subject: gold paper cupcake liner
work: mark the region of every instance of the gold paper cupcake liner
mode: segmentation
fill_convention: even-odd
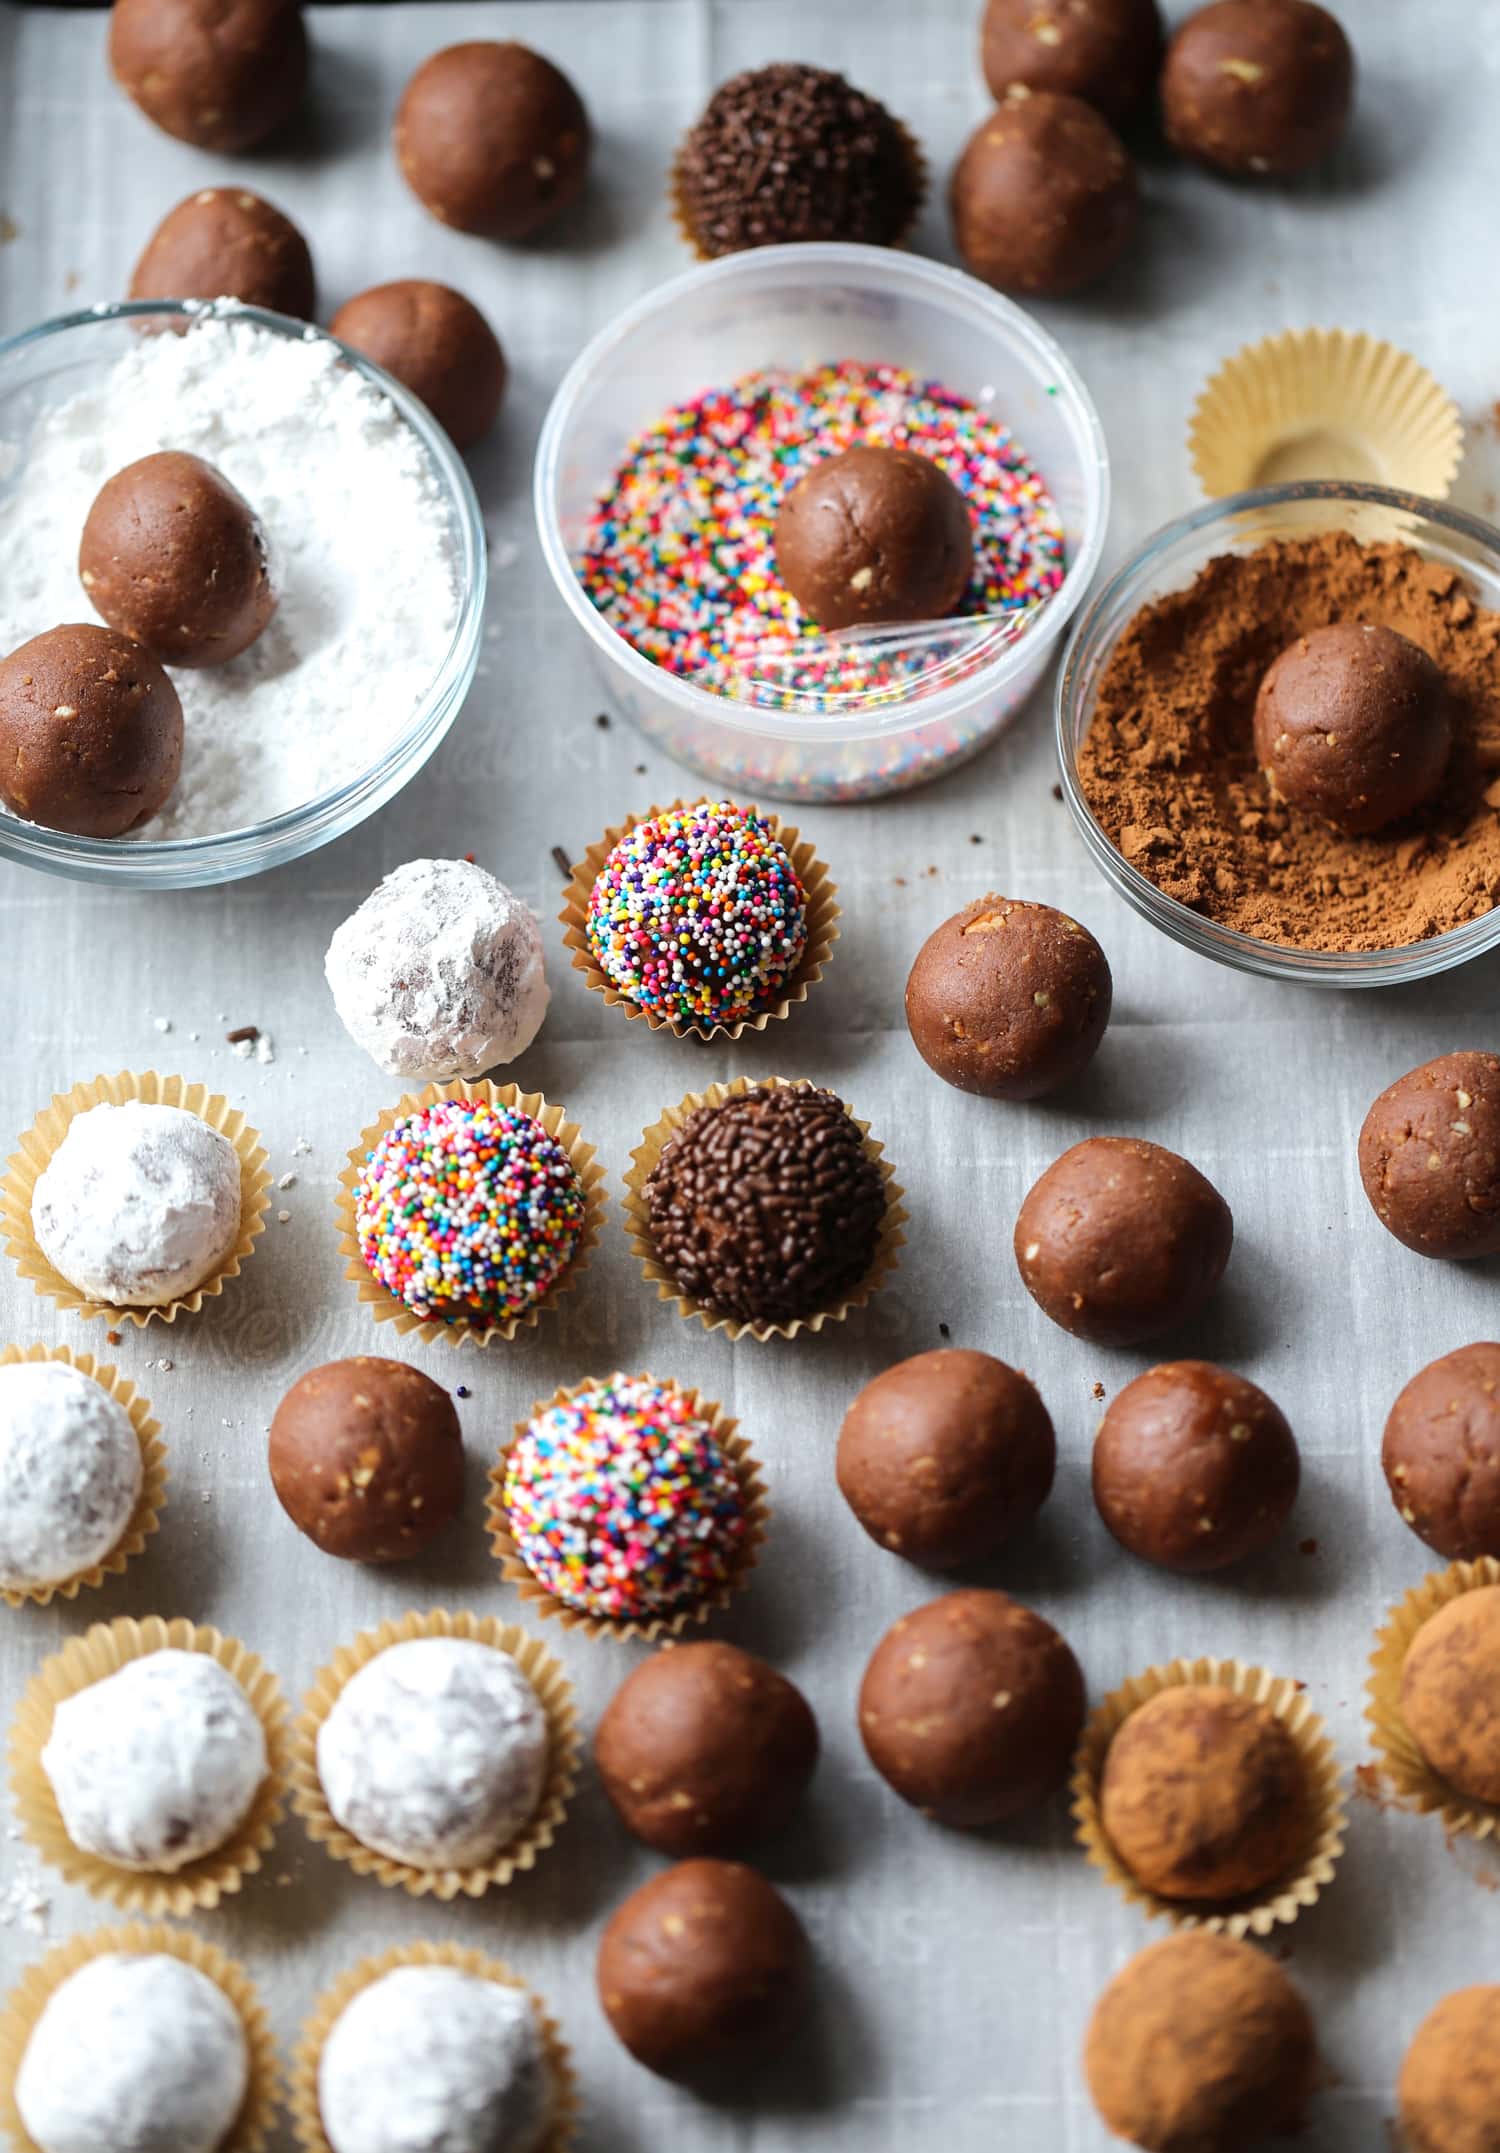
[[[1308,479],[1369,480],[1441,500],[1449,493],[1462,454],[1463,432],[1457,407],[1430,372],[1406,352],[1362,332],[1315,329],[1290,330],[1243,348],[1223,363],[1199,396],[1189,428],[1190,457],[1205,494],[1212,499],[1261,486]]]
[[[457,1944],[428,1942],[396,1947],[356,1963],[319,1996],[302,2030],[291,2068],[288,2102],[296,2140],[303,2153],[334,2153],[322,2123],[317,2078],[323,2049],[336,2021],[358,1994],[397,1969],[409,1966],[441,1966],[523,1992],[530,2002],[539,2031],[553,2091],[551,2120],[536,2153],[568,2153],[575,2140],[579,2108],[578,2083],[569,2048],[541,1998],[503,1961]]]
[[[1442,1608],[1469,1591],[1500,1584],[1500,1561],[1485,1557],[1469,1562],[1457,1562],[1424,1578],[1389,1609],[1370,1658],[1366,1718],[1380,1761],[1381,1776],[1397,1803],[1420,1813],[1437,1812],[1447,1832],[1485,1839],[1500,1829],[1500,1809],[1463,1793],[1431,1769],[1401,1713],[1400,1694],[1405,1658],[1420,1628]]]
[[[586,1269],[600,1235],[606,1204],[605,1177],[594,1150],[560,1105],[550,1105],[542,1093],[523,1093],[513,1084],[501,1087],[487,1081],[429,1086],[382,1111],[377,1120],[363,1130],[358,1143],[349,1151],[335,1202],[340,1252],[346,1259],[345,1276],[358,1286],[360,1299],[378,1323],[393,1322],[400,1335],[415,1333],[424,1338],[440,1337],[453,1347],[468,1343],[484,1347],[496,1339],[513,1340],[520,1330],[535,1326]],[[444,1100],[467,1100],[508,1107],[532,1116],[567,1153],[583,1190],[585,1209],[578,1245],[570,1262],[544,1295],[522,1313],[490,1324],[461,1317],[445,1320],[420,1317],[372,1276],[360,1252],[356,1215],[356,1196],[360,1176],[377,1141],[400,1118]]]
[[[38,1343],[24,1349],[11,1344],[0,1351],[0,1368],[25,1363],[58,1362],[97,1382],[129,1415],[140,1446],[142,1478],[139,1494],[122,1536],[106,1557],[90,1568],[58,1583],[22,1589],[0,1588],[0,1599],[14,1609],[28,1603],[44,1608],[55,1598],[73,1600],[82,1589],[99,1587],[107,1575],[119,1575],[157,1529],[166,1500],[167,1454],[158,1423],[152,1418],[149,1401],[112,1365],[99,1365],[90,1353],[75,1354],[66,1346],[50,1348]]]
[[[242,1111],[204,1085],[175,1076],[124,1071],[75,1085],[67,1094],[57,1094],[21,1138],[0,1179],[0,1234],[21,1278],[31,1282],[36,1293],[86,1320],[102,1318],[143,1327],[155,1319],[170,1324],[183,1313],[196,1313],[207,1298],[217,1297],[253,1254],[253,1244],[264,1228],[271,1184],[266,1151]],[[94,1301],[75,1288],[48,1263],[36,1241],[31,1220],[35,1185],[76,1117],[100,1104],[122,1105],[128,1101],[175,1106],[197,1115],[231,1142],[240,1162],[241,1212],[238,1242],[219,1271],[184,1295],[162,1306],[136,1307]]]
[[[761,1469],[747,1441],[738,1433],[738,1422],[696,1389],[667,1384],[710,1429],[738,1480],[746,1524],[729,1576],[697,1602],[674,1613],[643,1620],[613,1620],[570,1607],[540,1582],[526,1565],[511,1533],[503,1496],[508,1453],[537,1416],[599,1387],[610,1378],[594,1378],[569,1387],[560,1386],[548,1399],[535,1401],[527,1420],[516,1421],[510,1441],[504,1445],[490,1474],[486,1518],[493,1552],[505,1581],[516,1585],[520,1595],[544,1619],[557,1619],[565,1629],[590,1637],[651,1643],[681,1636],[690,1625],[706,1623],[714,1613],[722,1611],[747,1584],[764,1544],[771,1513]],[[648,1384],[660,1381],[645,1370],[635,1380]]]
[[[839,935],[840,908],[828,868],[794,826],[783,823],[776,814],[751,807],[789,856],[804,890],[806,946],[783,996],[765,1009],[727,1024],[677,1021],[622,994],[598,964],[587,940],[588,907],[594,883],[616,845],[644,822],[710,801],[711,795],[652,806],[604,832],[575,865],[559,915],[574,968],[583,974],[589,989],[602,995],[608,1006],[621,1008],[630,1021],[644,1020],[650,1028],[705,1040],[738,1040],[746,1030],[763,1031],[770,1021],[786,1019],[793,1005],[802,1004],[823,973]]]
[[[153,1919],[211,1910],[260,1868],[284,1808],[289,1746],[286,1704],[277,1678],[247,1647],[211,1628],[153,1616],[96,1625],[43,1663],[20,1699],[10,1735],[9,1762],[14,1814],[25,1837],[51,1868],[126,1913]],[[245,1817],[221,1846],[172,1872],[125,1869],[77,1847],[69,1837],[41,1759],[58,1704],[139,1659],[168,1648],[209,1655],[239,1683],[261,1723],[266,1739],[268,1770]]]
[[[1343,1848],[1347,1819],[1338,1761],[1323,1724],[1296,1682],[1235,1660],[1202,1658],[1156,1665],[1124,1683],[1093,1711],[1082,1733],[1070,1784],[1077,1839],[1090,1861],[1128,1902],[1142,1907],[1148,1918],[1166,1918],[1178,1929],[1198,1928],[1242,1940],[1247,1934],[1265,1937],[1278,1925],[1293,1923],[1331,1881]],[[1100,1798],[1105,1759],[1113,1738],[1130,1715],[1163,1691],[1182,1686],[1220,1686],[1268,1708],[1290,1734],[1302,1762],[1308,1794],[1309,1846],[1296,1873],[1243,1898],[1222,1902],[1189,1902],[1166,1898],[1144,1888],[1117,1855],[1102,1826]]]
[[[30,1967],[7,1998],[0,2016],[0,2127],[23,2153],[41,2153],[22,2123],[14,2094],[25,2050],[48,2001],[61,1985],[94,1958],[111,1954],[172,1955],[213,1981],[233,2006],[243,2026],[249,2057],[249,2077],[244,2104],[219,2153],[261,2153],[274,2122],[278,2099],[278,2064],[269,2021],[250,1976],[236,1961],[194,1933],[165,1926],[133,1923],[74,1937],[56,1947]]]
[[[930,189],[930,174],[927,158],[920,145],[901,120],[888,112],[899,136],[907,161],[913,185],[913,204],[906,223],[889,243],[893,247],[904,247],[909,243],[925,207]],[[674,153],[668,176],[667,205],[674,224],[685,244],[699,263],[721,258],[708,254],[699,243],[682,192],[683,163],[690,131],[679,143]]]
[[[447,1902],[461,1895],[476,1898],[533,1868],[560,1830],[577,1781],[581,1742],[575,1694],[564,1670],[539,1641],[520,1628],[464,1612],[434,1610],[424,1614],[412,1612],[356,1636],[316,1675],[293,1733],[291,1772],[293,1807],[313,1841],[362,1876],[372,1876],[380,1885]],[[548,1771],[538,1807],[516,1838],[484,1863],[463,1869],[426,1869],[391,1859],[360,1842],[335,1819],[327,1803],[317,1766],[317,1736],[347,1681],[383,1651],[396,1644],[424,1637],[461,1638],[485,1644],[511,1657],[534,1688],[545,1713],[549,1739]]]
[[[904,1190],[898,1185],[881,1143],[869,1134],[869,1124],[850,1113],[862,1136],[865,1155],[875,1164],[884,1184],[886,1206],[870,1268],[851,1289],[812,1315],[779,1322],[743,1321],[716,1311],[683,1295],[671,1274],[658,1260],[650,1229],[645,1185],[671,1136],[702,1107],[716,1107],[749,1091],[796,1085],[808,1087],[808,1080],[752,1079],[742,1076],[727,1084],[717,1083],[700,1093],[692,1091],[645,1131],[625,1177],[624,1213],[627,1237],[648,1282],[656,1286],[659,1300],[673,1303],[685,1321],[698,1320],[709,1332],[723,1331],[731,1342],[746,1336],[763,1343],[773,1338],[792,1339],[803,1331],[816,1333],[866,1305],[894,1273],[905,1238]]]

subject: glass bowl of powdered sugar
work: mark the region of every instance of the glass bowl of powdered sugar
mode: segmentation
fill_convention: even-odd
[[[0,341],[0,653],[60,624],[95,617],[78,577],[79,537],[96,492],[118,470],[161,449],[189,451],[217,467],[253,507],[263,527],[278,603],[269,625],[243,655],[219,666],[170,670],[184,713],[182,773],[164,809],[123,837],[101,841],[42,828],[0,809],[0,854],[50,872],[137,888],[179,888],[234,880],[301,856],[357,825],[395,794],[426,761],[455,719],[476,671],[485,588],[484,532],[465,466],[425,409],[378,367],[306,325],[248,307],[151,302],[98,306]]]

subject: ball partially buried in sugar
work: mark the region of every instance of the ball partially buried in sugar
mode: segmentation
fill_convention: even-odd
[[[950,203],[955,239],[966,269],[1003,292],[1062,297],[1102,277],[1128,248],[1138,221],[1139,189],[1134,163],[1109,122],[1080,98],[1016,87],[970,137],[951,178]]]
[[[45,827],[88,837],[116,838],[156,813],[167,801],[177,781],[183,752],[183,719],[177,692],[156,658],[129,637],[111,628],[86,623],[62,625],[32,639],[0,661],[0,796],[12,812]]]
[[[262,633],[277,607],[263,532],[251,506],[212,464],[185,452],[163,451],[138,460],[110,478],[96,497],[84,526],[79,553],[80,579],[94,607],[109,624],[142,643],[165,664],[196,669],[238,657]]]
[[[583,188],[590,152],[589,117],[574,86],[553,63],[521,43],[474,40],[440,50],[418,68],[403,93],[395,123],[395,155],[409,186],[435,218],[454,228],[504,241],[526,238],[574,200]]]
[[[507,382],[507,367],[499,341],[480,310],[462,294],[447,285],[424,279],[402,279],[370,288],[346,302],[330,323],[331,333],[378,363],[425,403],[459,449],[467,449],[488,432],[498,412]]]
[[[835,630],[866,624],[938,619],[950,613],[963,595],[973,567],[973,535],[969,508],[955,484],[933,460],[913,451],[863,443],[815,464],[781,502],[774,533],[776,572],[803,609],[822,629]]]
[[[300,108],[309,64],[307,42],[299,0],[114,0],[108,34],[111,71],[125,92],[163,132],[203,149],[230,154],[248,149],[279,129]]]
[[[1277,796],[1351,835],[1369,834],[1416,811],[1435,794],[1447,769],[1452,737],[1451,712],[1442,674],[1428,653],[1387,626],[1345,621],[1316,630],[1284,649],[1263,678],[1254,709],[1255,756]]]
[[[1213,0],[1186,19],[1173,37],[1160,81],[1165,134],[1175,148],[1200,162],[1233,175],[1278,178],[1300,173],[1330,151],[1344,130],[1353,95],[1354,58],[1340,23],[1313,0]]]
[[[991,1098],[1023,1102],[1051,1092],[1079,1073],[1093,1057],[1108,1024],[1112,1000],[1111,971],[1100,945],[1076,920],[1048,905],[990,895],[977,899],[934,930],[917,955],[906,985],[905,1012],[911,1039],[928,1066],[954,1087]]]

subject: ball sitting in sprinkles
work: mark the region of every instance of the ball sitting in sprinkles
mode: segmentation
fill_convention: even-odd
[[[704,1029],[737,1023],[775,1005],[797,970],[807,943],[806,898],[800,878],[784,847],[756,811],[721,801],[670,809],[637,825],[614,847],[592,884],[586,926],[588,945],[601,970],[624,998],[675,1027]]]
[[[645,1620],[676,1614],[699,1604],[732,1576],[748,1530],[745,1499],[738,1475],[711,1427],[673,1386],[619,1375],[538,1413],[507,1454],[501,1492],[502,1511],[518,1553],[533,1577],[561,1604],[607,1622]]]
[[[499,1103],[463,1098],[442,1100],[404,1115],[380,1136],[359,1177],[354,1203],[360,1254],[374,1278],[422,1320],[503,1322],[523,1314],[547,1294],[577,1253],[587,1206],[579,1177],[565,1149],[531,1115]]]

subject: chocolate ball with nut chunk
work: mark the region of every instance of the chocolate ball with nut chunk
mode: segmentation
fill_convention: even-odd
[[[981,30],[983,71],[992,94],[1001,102],[1015,85],[1078,97],[1114,121],[1127,117],[1148,99],[1154,88],[1165,39],[1157,0],[987,0]]]
[[[1463,1260],[1500,1254],[1500,1057],[1484,1051],[1460,1051],[1436,1058],[1401,1077],[1375,1100],[1364,1119],[1358,1142],[1359,1169],[1365,1192],[1381,1223],[1405,1246],[1427,1257]]]
[[[1443,676],[1431,657],[1415,643],[1384,626],[1346,621],[1313,631],[1285,649],[1268,670],[1258,690],[1253,719],[1256,755],[1274,795],[1351,835],[1370,834],[1425,806],[1444,781],[1452,743],[1451,711]]]
[[[1025,296],[1065,296],[1099,279],[1121,258],[1134,236],[1139,216],[1139,188],[1134,162],[1107,119],[1079,98],[1016,86],[971,136],[951,176],[950,209],[958,252],[970,273],[1002,291]]]
[[[522,240],[548,222],[582,192],[592,140],[587,113],[571,81],[551,62],[521,43],[474,40],[443,49],[424,62],[409,80],[398,107],[394,135],[397,160],[409,186],[432,215],[451,227],[503,241]]]
[[[416,1368],[383,1358],[363,1356],[327,1364],[306,1373],[281,1400],[271,1423],[268,1462],[275,1492],[293,1524],[327,1554],[356,1562],[383,1563],[404,1560],[425,1548],[458,1514],[463,1499],[464,1453],[458,1416],[449,1393]]]
[[[973,557],[972,521],[967,504],[954,483],[933,459],[909,450],[864,443],[816,462],[781,501],[774,530],[776,572],[810,619],[827,631],[884,623],[920,622],[942,618],[954,610],[969,583]]]
[[[231,155],[255,146],[285,125],[301,107],[308,69],[307,41],[299,0],[114,0],[109,27],[109,60],[115,79],[145,115],[167,134],[204,149]]]
[[[184,734],[181,707],[175,688],[157,660],[138,643],[114,629],[89,623],[62,625],[32,639],[0,661],[0,796],[13,813],[45,827],[92,838],[117,838],[157,813],[168,801],[180,773]]]
[[[1164,131],[1174,148],[1202,163],[1235,176],[1282,178],[1302,172],[1330,152],[1344,131],[1353,97],[1354,63],[1349,42],[1336,18],[1310,0],[1213,0],[1185,20],[1172,38],[1160,80]]]
[[[403,279],[373,287],[347,301],[330,323],[331,333],[381,365],[425,404],[460,450],[469,448],[489,431],[498,413],[507,382],[507,368],[501,346],[485,317],[464,295],[444,284],[422,279]]]
[[[1500,1556],[1500,1342],[1478,1342],[1441,1357],[1421,1369],[1405,1386],[1392,1406],[1383,1434],[1382,1463],[1391,1497],[1403,1521],[1429,1546],[1452,1561]]]
[[[199,190],[169,210],[146,244],[132,275],[128,295],[133,301],[158,298],[208,300],[225,297],[310,322],[315,312],[314,270],[307,243],[295,225],[271,203],[243,188],[218,187]]]
[[[918,953],[906,984],[905,1011],[911,1039],[927,1065],[954,1087],[998,1100],[1023,1101],[1043,1096],[1077,1076],[1090,1063],[1108,1025],[1112,1001],[1112,976],[1102,949],[1085,927],[1051,906],[992,895],[977,899],[933,931]]]
[[[276,606],[263,532],[252,508],[220,472],[198,456],[165,450],[134,462],[108,480],[93,502],[81,536],[79,577],[95,609],[110,624],[144,644],[165,664],[193,669],[227,662],[247,649],[268,625]]]

